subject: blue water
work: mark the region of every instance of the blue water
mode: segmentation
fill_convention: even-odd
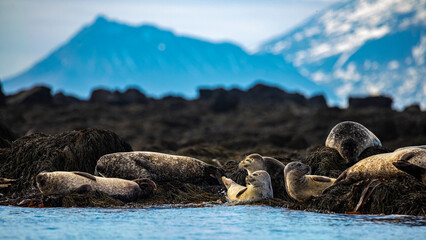
[[[109,209],[87,208],[48,208],[40,209],[9,207],[0,207],[0,239],[137,239],[301,239],[412,239],[426,239],[426,220],[412,217],[396,216],[362,216],[312,213],[264,206],[214,206],[199,208],[172,208],[168,207],[140,209]]]

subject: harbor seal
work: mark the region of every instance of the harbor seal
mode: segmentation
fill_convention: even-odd
[[[308,200],[312,197],[317,197],[321,195],[326,188],[330,187],[334,183],[336,179],[323,176],[313,175],[309,175],[312,169],[307,165],[300,162],[292,162],[287,164],[284,171],[285,179],[285,186],[286,190],[290,197],[297,201],[302,202]]]
[[[254,171],[262,170],[266,171],[270,175],[274,196],[281,199],[289,199],[285,189],[284,172],[285,165],[276,159],[271,157],[267,157],[256,153],[249,155],[242,160],[239,164],[239,168],[245,168],[250,176]]]
[[[370,147],[377,146],[382,146],[381,142],[372,132],[362,125],[358,123],[350,121],[346,121],[340,123],[333,127],[328,136],[325,143],[326,147],[335,148],[346,162],[348,164],[353,164],[358,161],[359,155],[366,149]]]
[[[109,178],[97,177],[85,172],[73,172],[58,171],[54,172],[41,172],[36,177],[36,184],[42,194],[46,196],[53,195],[65,195],[73,193],[84,193],[96,191],[102,192],[114,198],[127,202],[136,200],[140,198],[145,198],[153,194],[157,187],[155,183],[148,179],[137,179],[132,181],[116,178]]]
[[[261,170],[253,172],[245,178],[247,186],[242,186],[236,183],[231,179],[222,176],[222,181],[227,189],[227,194],[229,202],[248,203],[253,202],[268,198],[273,198],[273,192],[271,184],[271,180],[269,175],[266,171]]]
[[[422,146],[420,146],[410,147],[413,149],[415,148],[424,149],[425,151],[417,151],[417,153],[415,153],[409,154],[404,156],[404,158],[392,163],[394,166],[400,170],[412,175],[413,176],[420,181],[425,185],[426,185],[426,144]],[[407,149],[405,148],[401,148],[403,149]],[[398,149],[396,150],[402,150]]]
[[[405,147],[395,150],[394,152],[374,155],[364,159],[360,161],[344,171],[336,180],[336,184],[348,185],[361,180],[366,179],[386,178],[393,177],[397,177],[406,176],[407,173],[395,167],[393,163],[397,163],[399,165],[408,161],[411,165],[415,162],[420,162],[424,159],[426,150],[418,147]]]
[[[106,177],[116,177],[126,179],[148,178],[156,182],[179,181],[189,183],[193,183],[206,182],[210,184],[219,184],[220,177],[224,175],[222,170],[212,165],[203,162],[197,159],[189,157],[153,152],[136,151],[132,152],[123,152],[104,155],[98,161],[95,170],[95,175],[98,175]]]

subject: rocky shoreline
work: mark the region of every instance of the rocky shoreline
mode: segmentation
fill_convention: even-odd
[[[95,90],[88,102],[62,94],[52,96],[49,88],[39,87],[10,96],[0,95],[0,167],[0,177],[18,179],[10,187],[0,189],[0,205],[51,207],[61,206],[98,207],[139,207],[166,204],[199,204],[207,202],[219,203],[226,202],[223,186],[174,182],[159,183],[157,192],[153,197],[133,203],[125,203],[100,193],[44,198],[35,186],[34,178],[37,173],[43,171],[80,171],[92,173],[99,157],[108,153],[136,150],[155,151],[194,157],[211,164],[216,160],[222,164],[227,176],[242,184],[246,173],[237,169],[237,164],[246,154],[257,153],[276,158],[282,162],[301,161],[311,166],[313,174],[336,177],[347,168],[337,151],[323,146],[327,135],[335,124],[347,120],[359,122],[376,134],[382,142],[384,147],[370,148],[362,153],[362,158],[375,154],[389,152],[404,146],[422,145],[426,144],[426,113],[416,105],[410,106],[403,111],[391,110],[392,100],[386,97],[352,98],[347,109],[328,107],[322,95],[307,98],[297,93],[288,93],[278,88],[259,84],[247,90],[200,89],[198,99],[190,100],[171,96],[160,99],[149,98],[135,88],[122,92],[112,92],[105,90]],[[357,212],[364,214],[400,214],[426,216],[426,186],[409,175],[399,179],[380,179],[376,181],[366,180],[347,186],[340,186],[327,190],[323,195],[305,203],[275,199],[263,200],[262,204],[301,210],[344,213]],[[363,191],[367,192],[367,198],[361,199]]]

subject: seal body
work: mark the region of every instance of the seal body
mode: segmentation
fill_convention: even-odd
[[[313,197],[317,197],[321,195],[326,188],[330,187],[334,183],[336,179],[323,176],[313,175],[308,175],[311,170],[309,166],[300,162],[292,162],[287,164],[284,171],[285,177],[285,186],[286,190],[290,197],[297,201],[302,202],[308,200]]]
[[[256,171],[261,170],[267,171],[271,178],[271,182],[273,190],[274,196],[281,199],[289,199],[285,189],[284,171],[285,165],[276,159],[271,157],[262,156],[259,154],[255,153],[249,155],[242,160],[239,164],[239,168],[243,168],[246,169],[249,175]]]
[[[117,177],[127,179],[147,178],[157,182],[164,182],[177,180],[183,182],[196,183],[205,181],[212,184],[219,184],[218,179],[223,175],[221,170],[214,166],[205,163],[200,160],[190,157],[151,152],[136,151],[134,152],[123,152],[104,155],[98,160],[95,171],[95,175],[99,175],[107,177]]]
[[[88,173],[80,172],[73,172],[58,171],[54,172],[41,172],[36,177],[37,186],[43,195],[47,196],[50,195],[67,195],[73,193],[83,193],[96,191],[102,192],[114,198],[124,201],[133,201],[153,194],[156,188],[155,183],[148,179],[139,179],[132,181],[122,179],[97,177]]]
[[[231,179],[222,176],[222,181],[227,189],[227,194],[229,202],[245,203],[249,203],[258,201],[264,199],[269,198],[273,198],[273,192],[271,184],[271,180],[269,175],[266,171],[261,170],[253,172],[246,177],[246,186],[242,186],[236,183]]]
[[[372,132],[362,125],[358,123],[350,121],[346,121],[340,123],[333,127],[328,136],[325,145],[328,147],[336,149],[345,161],[352,164],[358,161],[358,157],[363,151],[369,147],[378,146],[382,146],[381,142]]]
[[[401,148],[396,150],[396,151],[400,151],[406,149],[420,149],[423,151],[416,151],[411,154],[404,155],[404,157],[397,161],[392,163],[394,166],[400,170],[412,175],[413,176],[420,181],[425,185],[426,185],[426,145],[422,145],[424,146],[417,146]]]
[[[394,166],[394,162],[398,165],[402,163],[408,163],[412,165],[420,164],[424,159],[426,150],[419,147],[406,147],[395,150],[394,152],[374,155],[364,159],[360,161],[344,171],[337,179],[336,183],[343,184],[350,184],[357,181],[365,179],[385,178],[405,176],[407,173],[401,170]]]

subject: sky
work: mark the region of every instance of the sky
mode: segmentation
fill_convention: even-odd
[[[119,1],[105,0],[0,0],[0,79],[11,77],[27,69],[65,42],[80,30],[83,26],[91,23],[99,15],[105,16],[109,19],[132,25],[151,24],[173,31],[178,34],[194,37],[215,42],[234,42],[249,51],[255,51],[257,46],[265,41],[292,29],[311,16],[332,4],[341,0],[210,0],[150,0],[123,0]]]

